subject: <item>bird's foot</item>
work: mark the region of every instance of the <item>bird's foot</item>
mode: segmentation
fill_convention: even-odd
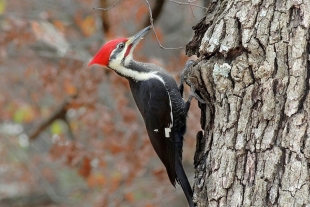
[[[184,68],[181,74],[181,79],[179,87],[179,90],[182,96],[183,96],[184,87],[185,77],[186,79],[189,75],[192,67],[196,62],[193,60],[188,60],[186,63]]]
[[[188,100],[186,103],[186,108],[189,110],[191,99],[192,101],[193,97],[197,99],[200,103],[205,104],[206,102],[196,93],[196,89],[194,85],[190,80],[191,72],[193,65],[195,65],[196,61],[192,60],[188,60],[186,63],[181,75],[181,81],[179,86],[179,90],[182,96],[183,96],[184,86],[184,82],[187,81],[186,83],[190,86],[190,95]]]
[[[190,99],[189,97],[190,101],[191,101],[193,97],[197,99],[200,103],[205,104],[207,103],[195,92],[195,88],[191,87]]]
[[[188,111],[190,107],[191,102],[193,98],[196,98],[200,103],[205,104],[207,103],[198,95],[198,94],[191,90],[191,93],[188,99],[185,104],[186,104],[186,110]]]

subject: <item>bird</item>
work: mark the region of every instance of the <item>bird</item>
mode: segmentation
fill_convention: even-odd
[[[179,87],[174,78],[164,69],[154,64],[138,62],[133,59],[133,51],[143,36],[153,27],[150,25],[128,38],[120,38],[106,42],[94,56],[87,66],[96,64],[102,66],[107,67],[128,80],[133,97],[145,123],[146,129],[152,145],[156,153],[164,165],[171,183],[175,188],[177,183],[180,185],[184,193],[190,207],[194,207],[193,196],[193,191],[186,175],[182,163],[182,158],[184,135],[186,131],[186,120],[191,98],[186,103],[183,99],[183,81]],[[185,70],[189,68],[194,62],[187,62]]]

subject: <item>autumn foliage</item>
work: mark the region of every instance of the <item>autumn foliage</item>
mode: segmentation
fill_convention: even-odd
[[[108,12],[110,29],[108,33],[104,33],[101,26],[101,11],[93,10],[93,6],[98,6],[96,1],[88,0],[50,1],[18,1],[0,0],[0,74],[0,207],[2,198],[14,198],[21,195],[31,196],[38,193],[48,194],[49,202],[37,206],[95,206],[136,206],[153,207],[175,202],[177,195],[175,190],[170,184],[163,166],[155,155],[145,130],[144,124],[130,93],[127,81],[106,68],[97,67],[87,68],[88,61],[104,42],[113,38],[132,35],[140,28],[141,19],[148,19],[148,10],[144,1],[137,0],[123,1]],[[162,52],[150,33],[136,50],[135,57],[141,61],[152,62],[163,66],[178,79],[184,64],[187,60],[183,50]],[[188,122],[188,130],[185,143],[184,162],[191,164],[194,155],[195,135],[199,125],[198,110],[193,102]],[[181,27],[188,25],[189,30],[195,21],[191,16],[191,11],[185,8],[183,12],[189,17]],[[157,27],[160,41],[165,43],[167,34],[162,26]],[[144,56],[153,50],[158,50],[166,56]],[[182,47],[187,43],[185,38]],[[175,6],[176,11],[181,8]]]

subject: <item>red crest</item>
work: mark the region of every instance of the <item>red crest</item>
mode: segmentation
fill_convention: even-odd
[[[123,42],[125,42],[129,39],[125,38],[120,38],[118,39],[112,40],[103,45],[99,51],[96,54],[93,58],[88,65],[89,66],[96,64],[104,66],[108,66],[109,60],[111,53],[115,48],[118,43]]]

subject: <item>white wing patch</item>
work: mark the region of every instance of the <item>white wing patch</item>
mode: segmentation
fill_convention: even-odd
[[[170,137],[170,133],[173,125],[171,123],[168,128],[165,128],[165,137],[168,138]]]
[[[170,137],[171,128],[165,128],[165,137],[168,138]]]
[[[170,133],[172,129],[173,125],[173,115],[172,110],[172,105],[169,92],[167,90],[169,99],[170,111],[171,122],[172,122],[171,124],[169,124],[168,128],[165,128],[165,137],[168,138],[170,137]],[[156,75],[156,78],[160,80],[164,85],[166,88],[166,85],[164,81],[160,76]]]
[[[154,132],[159,132],[159,130],[157,129],[155,129]]]

